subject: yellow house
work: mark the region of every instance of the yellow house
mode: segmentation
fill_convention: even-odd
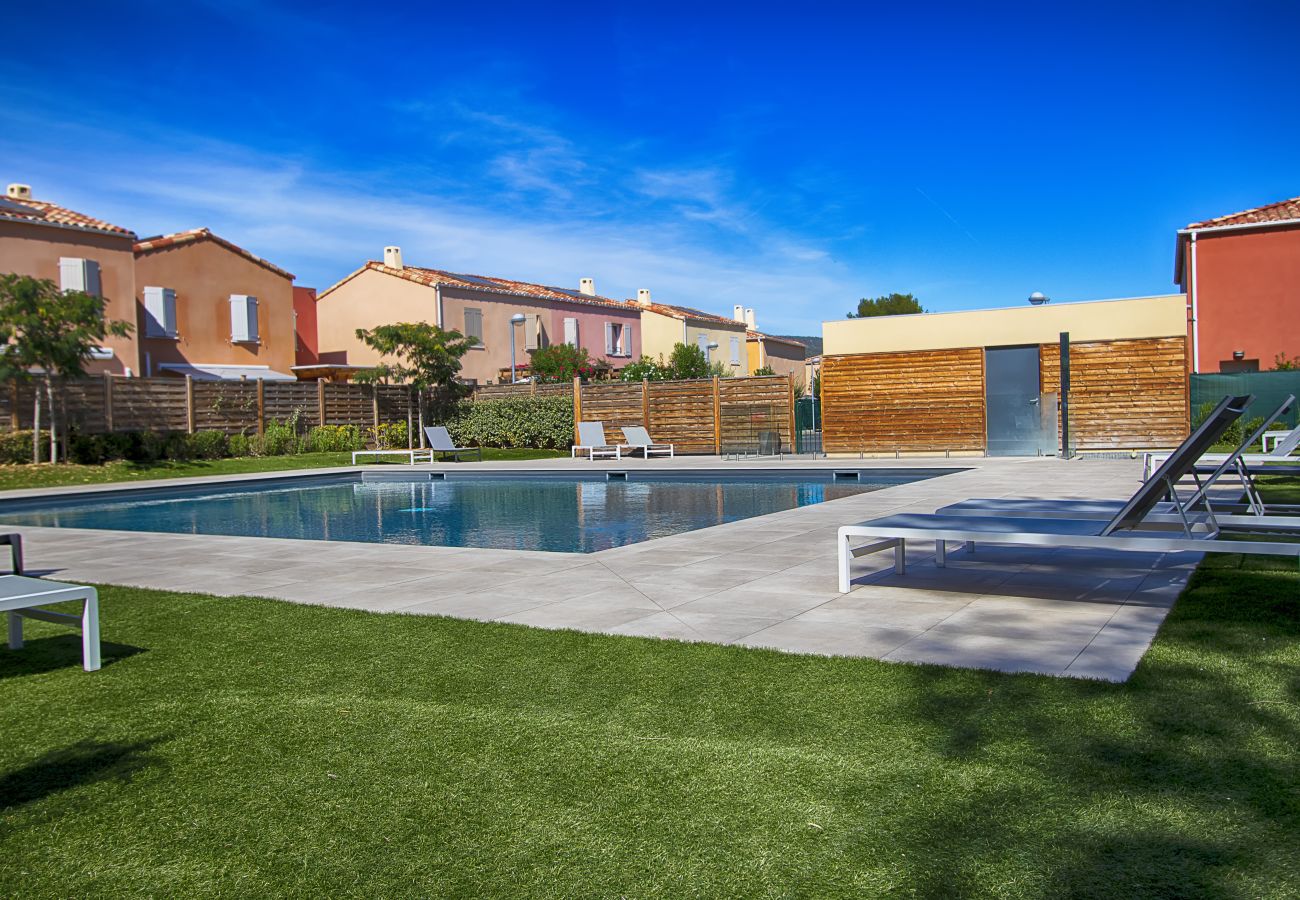
[[[787,375],[793,373],[797,381],[803,381],[807,346],[802,343],[789,338],[770,335],[751,330],[747,332],[748,362],[750,373],[766,368],[772,370],[775,375]]]
[[[747,326],[745,322],[711,314],[687,307],[652,302],[649,290],[641,289],[636,300],[627,302],[640,308],[642,353],[654,359],[661,357],[668,359],[677,343],[699,346],[709,362],[721,362],[737,376],[747,375],[752,372],[747,349]]]

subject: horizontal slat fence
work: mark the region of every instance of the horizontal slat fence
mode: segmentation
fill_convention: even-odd
[[[983,451],[985,444],[983,350],[979,348],[915,352],[877,353],[824,357],[822,370],[823,446],[827,453]]]

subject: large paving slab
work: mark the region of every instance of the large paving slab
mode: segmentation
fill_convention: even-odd
[[[835,532],[838,526],[896,512],[925,512],[972,497],[1116,498],[1131,495],[1142,472],[1139,460],[967,459],[726,461],[713,458],[595,463],[568,460],[473,464],[472,470],[710,469],[855,468],[962,468],[957,473],[590,554],[23,527],[30,567],[38,573],[74,580],[231,595],[257,595],[294,602],[419,615],[441,615],[615,634],[771,648],[789,652],[847,656],[1122,681],[1131,674],[1200,557],[1196,554],[1113,553],[988,546],[950,554],[947,568],[935,566],[932,546],[917,542],[906,577],[893,575],[887,553],[855,562],[853,588],[845,595],[837,590]],[[5,497],[112,491],[120,486],[6,492]],[[156,482],[157,486],[257,480],[243,477]],[[111,606],[102,612],[111,634]]]

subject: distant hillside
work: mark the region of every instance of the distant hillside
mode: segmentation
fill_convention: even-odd
[[[776,335],[782,337],[802,343],[807,347],[806,358],[816,357],[822,354],[823,341],[821,337],[792,335]]]

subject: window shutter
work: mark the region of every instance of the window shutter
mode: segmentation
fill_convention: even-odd
[[[230,295],[231,311],[231,336],[232,342],[258,342],[257,298],[249,295]]]
[[[632,330],[633,326],[630,324],[625,324],[622,329],[623,342],[620,351],[621,355],[626,356],[631,356],[632,352]]]
[[[577,318],[566,318],[563,320],[564,328],[564,342],[574,347],[579,347],[578,334],[578,322]]]
[[[101,296],[100,270],[97,261],[80,258],[60,258],[59,262],[60,280],[60,288],[64,291],[79,291],[96,296]]]
[[[615,324],[606,322],[605,325],[605,353],[608,357],[614,354],[615,338],[614,334]]]
[[[177,333],[175,306],[175,290],[154,286],[147,286],[143,289],[145,313],[145,337],[175,337]]]
[[[535,314],[528,314],[524,324],[525,336],[525,351],[537,350],[540,346],[541,328],[541,320],[539,315]]]
[[[708,346],[709,340],[707,334],[700,334],[697,339],[697,343],[704,356],[707,363],[709,360],[709,353]]]
[[[465,335],[474,339],[478,346],[483,346],[484,342],[483,339],[482,310],[475,308],[466,308],[464,312],[465,322]]]
[[[739,338],[734,336],[730,338],[731,358],[732,365],[739,365],[741,361],[740,356],[740,342]]]

